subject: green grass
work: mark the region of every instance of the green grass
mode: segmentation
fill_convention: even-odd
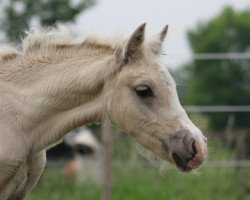
[[[124,165],[120,165],[113,168],[112,197],[113,200],[182,200],[225,200],[250,199],[250,186],[249,182],[250,178],[250,168],[244,168],[240,173],[236,173],[235,169],[230,167],[216,168],[203,167],[198,175],[193,173],[185,174],[173,169],[165,171],[162,175],[157,168],[133,165],[127,165],[125,162]],[[27,200],[94,200],[101,199],[101,186],[94,185],[93,183],[77,184],[73,184],[65,181],[63,171],[62,169],[56,169],[50,168],[45,171],[41,182],[32,192],[28,197]]]
[[[66,181],[64,177],[64,170],[62,169],[58,169],[51,168],[47,169],[46,169],[41,179],[38,184],[27,198],[27,200],[80,200],[85,199],[89,200],[94,199],[100,199],[100,187],[99,189],[96,185],[90,184],[77,184],[71,183]]]

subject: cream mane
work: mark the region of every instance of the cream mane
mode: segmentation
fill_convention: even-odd
[[[123,46],[127,40],[123,36],[119,35],[112,37],[106,37],[99,34],[93,33],[87,34],[84,36],[77,36],[73,33],[65,26],[59,23],[55,28],[46,28],[40,29],[32,28],[28,31],[26,31],[26,37],[23,39],[21,44],[17,47],[8,46],[0,47],[0,67],[7,62],[15,61],[17,58],[24,60],[25,62],[29,61],[36,62],[47,62],[51,60],[55,61],[56,60],[68,59],[85,57],[94,57],[104,55],[109,55],[114,54],[115,50],[120,46]],[[158,50],[159,40],[157,37],[154,37],[149,40],[145,41],[144,49],[147,55],[155,55],[154,48]]]
[[[57,57],[59,59],[66,58],[64,59],[78,57],[80,53],[83,56],[94,56],[112,54],[118,46],[122,44],[124,40],[120,37],[106,38],[97,34],[88,34],[84,36],[77,36],[70,31],[66,26],[60,24],[55,28],[48,28],[40,29],[32,28],[28,31],[26,31],[26,36],[23,40],[19,48],[7,46],[0,48],[0,65],[6,62],[12,61],[16,58],[27,57],[31,58],[32,55],[32,60],[39,60],[41,63],[42,59],[48,61],[51,57],[54,61]],[[55,55],[55,51],[58,53]]]
[[[93,45],[92,48],[95,47],[102,48],[110,48],[115,49],[118,44],[119,39],[118,41],[114,38],[106,38],[95,33],[88,34],[84,36],[77,36],[70,31],[66,26],[59,24],[56,28],[38,29],[31,28],[30,31],[26,32],[27,36],[26,37],[23,41],[23,52],[27,52],[31,50],[37,49],[37,47],[42,48],[48,48],[53,47],[57,49],[60,48],[75,46],[86,46],[90,48],[88,45]]]
[[[20,53],[16,48],[9,46],[4,46],[0,48],[0,64],[8,61],[11,60],[16,57],[20,55]]]

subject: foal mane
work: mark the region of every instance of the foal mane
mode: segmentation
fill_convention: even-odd
[[[115,51],[126,45],[127,40],[120,36],[106,38],[96,34],[88,34],[84,36],[77,36],[71,32],[67,27],[61,24],[59,24],[55,27],[39,29],[33,28],[25,32],[26,36],[17,48],[9,46],[0,48],[0,74],[6,74],[17,69],[21,70],[24,68],[34,66],[38,63],[60,62],[64,60],[73,59],[91,59],[102,58],[103,56],[114,55]],[[144,52],[148,58],[157,56],[160,52],[162,40],[161,37],[165,36],[167,29],[167,25],[161,33],[147,41],[143,46]]]
[[[22,41],[19,47],[15,47],[7,46],[0,48],[0,66],[9,62],[13,62],[17,59],[27,60],[35,62],[37,61],[42,62],[47,62],[51,60],[59,60],[71,58],[92,57],[100,56],[102,55],[113,54],[115,50],[123,41],[121,38],[104,38],[99,35],[95,34],[89,34],[85,36],[77,36],[74,34],[67,28],[63,25],[59,24],[54,28],[50,28],[38,29],[32,28],[28,31],[26,31],[26,37]]]

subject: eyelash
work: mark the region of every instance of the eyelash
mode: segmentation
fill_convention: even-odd
[[[135,89],[136,94],[140,97],[142,98],[146,98],[153,97],[153,93],[151,89],[151,88],[146,85],[141,85],[136,88]]]

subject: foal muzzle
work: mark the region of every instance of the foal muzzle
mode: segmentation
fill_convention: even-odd
[[[206,156],[206,138],[202,139],[202,140],[196,137],[189,130],[185,129],[184,129],[177,132],[171,136],[170,137],[167,141],[163,141],[163,146],[165,151],[169,154],[171,158],[173,163],[181,170],[187,172],[200,166],[204,160]]]

